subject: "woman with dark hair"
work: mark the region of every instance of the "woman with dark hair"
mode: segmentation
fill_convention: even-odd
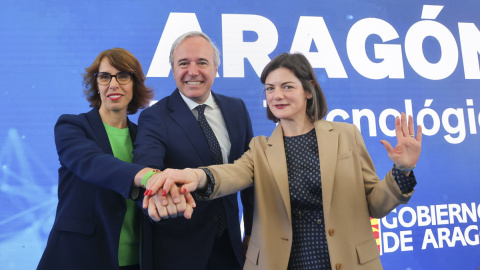
[[[279,124],[270,137],[260,136],[252,139],[249,150],[233,164],[216,165],[201,169],[165,170],[160,181],[146,185],[154,193],[161,185],[166,193],[174,183],[181,184],[182,191],[187,192],[195,190],[203,197],[211,199],[234,193],[251,185],[255,185],[254,221],[244,269],[382,269],[376,242],[372,232],[370,217],[382,218],[401,203],[407,203],[412,194],[416,181],[412,171],[420,156],[422,133],[419,125],[415,139],[413,119],[410,115],[407,125],[407,117],[402,113],[395,121],[397,144],[394,149],[387,141],[381,141],[394,164],[382,181],[378,177],[359,130],[352,124],[326,121],[322,119],[327,111],[325,98],[310,64],[303,54],[285,54],[275,57],[263,70],[261,80],[265,87],[268,118]]]
[[[135,203],[140,199],[139,193],[140,187],[145,185],[149,179],[154,180],[160,176],[155,170],[131,163],[132,153],[137,127],[128,119],[127,114],[134,114],[141,108],[146,108],[154,92],[145,86],[145,77],[139,62],[127,49],[115,48],[100,53],[84,75],[85,93],[92,109],[90,112],[77,115],[61,115],[55,126],[55,141],[60,163],[58,191],[58,205],[55,219],[46,248],[37,269],[102,269],[140,269],[140,229],[142,222],[149,222]],[[163,208],[154,197],[150,197],[149,215],[155,220],[184,214],[186,218],[191,217],[193,200],[190,194],[180,196],[180,201]]]

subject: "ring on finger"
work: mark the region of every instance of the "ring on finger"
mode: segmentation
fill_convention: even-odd
[[[414,137],[413,133],[412,135],[411,133],[410,137]]]

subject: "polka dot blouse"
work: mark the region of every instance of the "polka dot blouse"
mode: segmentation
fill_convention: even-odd
[[[293,240],[288,269],[290,270],[331,269],[329,254],[325,232],[320,167],[318,151],[318,147],[315,130],[313,130],[303,135],[292,137],[284,137],[291,205],[293,234]]]

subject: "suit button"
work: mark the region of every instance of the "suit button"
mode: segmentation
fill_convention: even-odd
[[[329,231],[328,231],[330,236],[333,236],[335,232],[335,230],[333,229],[329,229]]]
[[[336,270],[341,270],[342,268],[342,264],[341,263],[337,263],[336,266]]]
[[[318,219],[317,222],[317,224],[321,224],[322,223],[322,219]]]

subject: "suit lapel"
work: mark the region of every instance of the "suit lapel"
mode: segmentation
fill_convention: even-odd
[[[127,118],[127,125],[129,129],[129,133],[132,141],[132,143],[134,143],[136,139],[137,130],[137,126],[128,119],[128,116]]]
[[[315,130],[317,138],[320,164],[324,215],[325,219],[329,219],[330,210],[333,190],[335,173],[338,153],[338,133],[332,132],[333,128],[328,122],[321,120],[315,123]],[[279,124],[270,137],[268,143],[270,147],[265,150],[266,156],[283,200],[288,216],[291,222],[291,210],[289,188],[287,167],[282,128]]]
[[[195,117],[186,104],[180,95],[178,89],[172,93],[168,102],[167,106],[171,112],[170,116],[173,120],[184,133],[192,144],[194,150],[197,154],[202,160],[204,166],[208,165],[213,164],[213,160],[212,153],[210,149],[203,133]]]
[[[278,187],[286,209],[290,221],[291,223],[291,210],[288,177],[286,158],[285,150],[284,146],[283,133],[281,126],[282,125],[278,125],[273,132],[268,141],[269,148],[266,149],[265,152],[268,162],[274,176],[275,181]]]
[[[98,109],[94,108],[89,112],[86,115],[88,121],[97,139],[97,143],[98,143],[100,147],[105,153],[113,155],[113,151],[112,151],[109,139],[98,110]]]
[[[315,122],[315,128],[317,139],[319,155],[321,176],[322,193],[323,199],[324,216],[328,221],[329,217],[332,197],[334,183],[334,179],[336,168],[338,152],[337,153],[338,145],[338,133],[332,132],[333,128],[329,123],[323,120]]]
[[[224,96],[215,94],[216,93],[211,92],[216,102],[219,107],[223,117],[226,127],[231,145],[230,153],[228,159],[229,163],[235,161],[230,157],[238,157],[242,155],[244,151],[243,142],[239,142],[239,138],[241,138],[241,134],[245,133],[246,127],[242,128],[244,124],[240,122],[241,117],[238,117],[238,112],[231,106],[229,106],[228,102]]]

